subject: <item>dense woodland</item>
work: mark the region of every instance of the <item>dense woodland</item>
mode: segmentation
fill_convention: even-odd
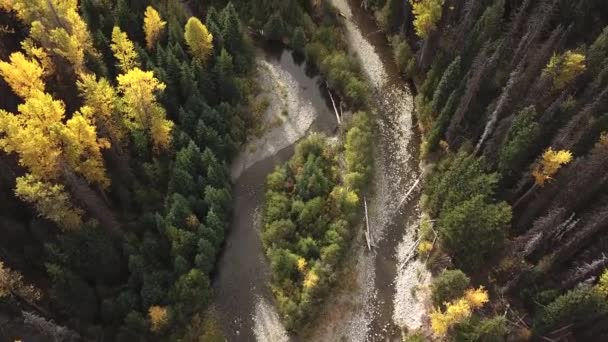
[[[420,244],[419,252],[429,255],[429,266],[438,273],[433,290],[437,293],[436,308],[431,314],[431,327],[437,333],[457,340],[496,341],[507,335],[513,339],[599,341],[607,339],[608,304],[605,289],[608,275],[601,276],[606,268],[606,175],[608,156],[607,116],[608,62],[608,4],[604,1],[518,0],[419,1],[370,0],[362,2],[375,16],[393,46],[396,62],[406,77],[414,80],[417,86],[416,100],[418,124],[423,136],[422,158],[433,167],[426,181],[422,203],[427,216],[423,221],[420,233],[426,241]],[[481,314],[474,314],[456,298],[462,296],[469,282],[487,287],[491,298]],[[465,271],[469,277],[458,271],[440,271],[446,268]],[[435,231],[439,244],[432,245]]]
[[[337,142],[315,134],[299,144],[292,159],[268,175],[261,241],[272,270],[271,284],[286,328],[296,331],[314,316],[336,280],[335,274],[359,231],[362,193],[371,185],[373,122],[377,112],[356,58],[348,50],[339,13],[326,1],[286,0],[183,2],[164,0],[0,0],[0,235],[0,339],[148,341],[153,340],[207,340],[204,313],[211,299],[210,279],[232,212],[228,166],[253,126],[249,100],[256,94],[253,36],[284,44],[305,58],[352,114],[340,131]],[[407,340],[503,341],[507,340],[600,341],[608,339],[608,234],[608,199],[605,194],[608,165],[608,4],[603,0],[354,0],[374,16],[393,50],[397,67],[416,87],[416,120],[422,136],[421,159],[426,169],[418,252],[433,272],[428,329],[409,333]]]
[[[207,11],[206,25],[191,15],[190,9],[175,1],[38,1],[4,0],[0,3],[0,76],[1,111],[0,116],[2,181],[0,291],[3,320],[26,321],[0,339],[37,337],[44,340],[102,339],[116,341],[144,341],[201,335],[201,314],[210,301],[210,276],[231,212],[231,190],[226,166],[245,137],[247,96],[256,90],[251,79],[254,51],[232,4]]]

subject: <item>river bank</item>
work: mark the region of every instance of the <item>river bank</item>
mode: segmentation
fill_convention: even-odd
[[[375,165],[372,190],[367,195],[374,247],[374,252],[368,252],[362,236],[355,240],[343,273],[344,277],[318,317],[297,340],[326,341],[351,341],[400,340],[401,328],[414,329],[421,325],[425,309],[425,293],[416,291],[428,283],[429,277],[422,265],[411,257],[419,217],[418,196],[415,190],[408,202],[401,200],[421,174],[417,159],[419,142],[414,125],[413,96],[407,84],[402,81],[384,39],[369,39],[370,32],[378,30],[365,14],[351,9],[352,5],[343,0],[333,0],[334,5],[345,15],[344,30],[351,51],[355,51],[373,91],[377,125],[375,147]],[[214,283],[216,298],[214,306],[229,341],[288,341],[289,337],[280,322],[268,284],[270,278],[268,266],[261,249],[259,219],[263,202],[265,176],[277,165],[284,162],[293,154],[293,144],[310,131],[333,132],[336,124],[334,115],[323,96],[319,80],[306,73],[305,67],[296,64],[287,52],[267,51],[258,60],[258,81],[269,104],[261,120],[266,126],[262,135],[248,142],[236,159],[230,172],[234,182],[235,214],[218,267],[218,273]]]
[[[298,64],[290,52],[281,48],[267,47],[259,50],[257,61],[257,81],[260,87],[260,97],[265,97],[268,103],[260,117],[261,135],[253,138],[243,147],[232,166],[231,174],[234,184],[233,190],[234,208],[231,225],[226,237],[225,246],[219,258],[216,275],[213,280],[214,302],[210,311],[221,324],[226,338],[230,341],[288,341],[288,336],[280,321],[274,305],[274,298],[269,288],[270,274],[267,261],[263,253],[260,238],[260,220],[264,197],[266,175],[293,156],[293,145],[307,134],[314,131],[331,135],[337,127],[336,119],[322,94],[323,88],[317,76],[308,74],[304,64]]]
[[[370,221],[373,228],[373,237],[376,247],[373,253],[367,252],[361,243],[358,248],[352,279],[356,284],[343,291],[329,302],[326,310],[313,329],[311,340],[337,341],[342,340],[353,341],[400,340],[400,328],[415,329],[422,325],[426,309],[428,293],[416,289],[422,289],[428,284],[430,277],[423,264],[411,256],[420,215],[418,207],[418,194],[414,191],[408,202],[402,203],[403,197],[412,187],[422,172],[418,160],[419,139],[414,124],[413,95],[408,86],[400,77],[392,56],[392,51],[383,36],[375,34],[378,30],[372,18],[353,1],[333,0],[332,3],[344,17],[344,30],[351,51],[356,52],[366,76],[374,89],[374,99],[377,110],[377,131],[373,193],[369,195]]]

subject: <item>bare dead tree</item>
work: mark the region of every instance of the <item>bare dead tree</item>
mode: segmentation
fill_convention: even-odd
[[[496,105],[490,115],[487,121],[482,134],[475,148],[474,153],[478,153],[486,141],[493,132],[496,125],[503,115],[510,112],[512,103],[511,99],[516,93],[520,93],[528,87],[532,76],[538,74],[545,61],[550,55],[545,56],[543,59],[535,58],[536,63],[528,63],[528,56],[535,55],[530,53],[532,45],[537,42],[553,14],[557,0],[553,0],[549,3],[545,2],[541,4],[538,11],[539,15],[532,15],[530,21],[529,28],[525,35],[521,38],[510,65],[517,63],[516,69],[512,71],[508,80],[500,95]],[[554,43],[557,36],[556,31],[550,38],[550,44]],[[526,68],[527,63],[531,66]]]
[[[534,222],[533,227],[524,234],[516,239],[514,254],[519,257],[528,258],[534,255],[539,249],[543,249],[545,247],[553,229],[565,221],[566,217],[566,211],[562,208],[558,208],[551,211],[546,215],[538,219]]]
[[[586,281],[587,279],[595,277],[605,270],[608,265],[608,257],[606,254],[602,253],[601,257],[583,265],[576,267],[568,272],[565,278],[562,282],[560,286],[563,289],[568,289],[583,281]]]
[[[488,70],[491,70],[496,64],[500,55],[504,45],[502,41],[501,41],[495,51],[489,59],[486,59],[490,48],[488,44],[485,46],[475,59],[465,78],[467,79],[466,84],[465,91],[451,120],[446,135],[447,141],[452,145],[453,145],[459,132],[459,128],[472,101],[479,91],[482,81]]]
[[[544,271],[549,271],[570,259],[582,248],[587,245],[596,234],[604,229],[608,228],[608,205],[604,205],[599,208],[588,215],[578,232],[562,245],[558,247],[553,255],[544,266]]]
[[[50,340],[48,341],[59,342],[66,342],[79,341],[80,338],[79,334],[63,326],[58,325],[54,322],[43,317],[27,311],[22,311],[22,315],[24,319],[24,323]]]

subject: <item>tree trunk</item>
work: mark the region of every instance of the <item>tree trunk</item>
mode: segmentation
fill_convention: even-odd
[[[580,231],[571,238],[564,244],[558,247],[554,254],[545,265],[544,271],[547,272],[552,270],[566,261],[571,259],[582,247],[586,246],[597,233],[607,228],[608,226],[608,205],[604,205],[601,209],[589,216],[585,225],[580,230]]]
[[[119,232],[120,224],[113,213],[103,200],[101,196],[91,188],[89,184],[80,177],[66,167],[63,167],[63,177],[70,191],[70,193],[76,202],[85,209],[86,213],[90,214],[93,218],[97,219],[102,227],[113,234],[118,234]]]

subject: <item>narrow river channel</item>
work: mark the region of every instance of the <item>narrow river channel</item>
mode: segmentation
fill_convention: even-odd
[[[368,196],[370,211],[370,223],[375,249],[371,253],[361,246],[356,268],[358,285],[355,291],[349,291],[328,305],[327,319],[321,319],[310,341],[400,341],[400,328],[415,329],[421,326],[424,313],[424,293],[416,291],[428,282],[429,276],[422,263],[410,257],[420,216],[417,206],[419,195],[415,190],[409,201],[404,201],[404,196],[412,187],[421,174],[418,158],[419,139],[414,124],[414,109],[412,92],[400,76],[394,61],[392,50],[370,14],[361,8],[359,0],[331,0],[332,4],[338,9],[344,18],[344,28],[351,52],[359,58],[364,72],[373,87],[376,110],[375,169],[373,190]]]
[[[293,155],[293,145],[311,131],[322,132],[329,136],[336,131],[337,125],[333,110],[329,109],[322,84],[318,77],[311,75],[304,65],[288,51],[276,46],[265,46],[260,48],[258,59],[258,82],[261,87],[261,96],[267,100],[268,106],[263,118],[265,127],[263,135],[247,143],[234,161],[231,172],[233,183],[234,213],[224,248],[219,260],[213,284],[215,295],[214,311],[222,325],[228,341],[269,341],[276,342],[287,341],[288,337],[273,306],[274,301],[268,285],[270,279],[269,268],[261,247],[260,236],[260,220],[264,197],[264,185],[266,177],[276,166],[288,160]]]
[[[414,289],[428,282],[429,276],[420,262],[410,257],[419,218],[418,194],[415,190],[409,201],[403,201],[404,196],[420,176],[418,156],[419,141],[414,124],[413,94],[397,72],[391,49],[368,12],[363,11],[356,0],[330,0],[344,17],[344,26],[350,49],[360,60],[364,72],[373,87],[377,122],[375,145],[375,170],[372,190],[367,195],[374,248],[370,253],[363,243],[356,245],[350,261],[354,266],[353,286],[332,296],[305,336],[291,337],[293,341],[400,341],[400,327],[415,329],[421,325],[424,312],[424,295],[417,294]],[[215,299],[214,308],[229,341],[283,342],[291,340],[279,320],[269,288],[269,269],[262,252],[259,235],[265,176],[278,164],[287,160],[293,154],[293,144],[310,131],[321,131],[330,136],[336,129],[335,117],[327,102],[319,78],[307,74],[305,66],[296,63],[288,51],[265,49],[258,61],[259,80],[270,99],[269,113],[288,113],[281,120],[282,124],[272,125],[263,136],[248,144],[237,158],[232,168],[234,187],[235,213],[214,281]],[[264,119],[273,122],[272,116]]]

